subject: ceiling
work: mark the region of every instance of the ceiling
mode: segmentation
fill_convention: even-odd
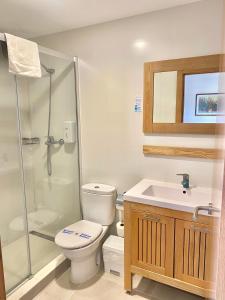
[[[201,0],[35,0],[0,0],[0,32],[6,32],[28,37],[32,37],[44,35],[76,28],[105,22],[158,10],[199,1]]]

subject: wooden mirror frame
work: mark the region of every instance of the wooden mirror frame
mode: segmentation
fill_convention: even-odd
[[[150,62],[144,63],[144,97],[143,120],[143,129],[144,133],[170,133],[201,134],[215,134],[222,126],[222,124],[202,123],[183,123],[184,94],[184,76],[188,74],[198,74],[220,72],[220,64],[222,59],[222,55],[218,54],[217,55],[213,55],[170,60]],[[154,95],[154,73],[163,72],[168,72],[170,71],[177,71],[177,80],[176,103],[176,123],[153,123]]]

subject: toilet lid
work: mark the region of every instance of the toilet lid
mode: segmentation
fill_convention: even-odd
[[[99,237],[103,230],[102,225],[92,222],[84,220],[82,220],[68,226],[62,230],[56,235],[55,239],[55,243],[59,246],[63,248],[70,249],[76,249],[84,247],[90,244],[94,241]]]

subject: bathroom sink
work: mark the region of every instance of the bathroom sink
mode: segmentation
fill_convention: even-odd
[[[187,198],[187,192],[188,194],[191,192],[184,190],[183,190],[179,187],[172,187],[156,185],[151,185],[143,192],[143,196],[144,195],[152,197],[163,198],[176,199]]]
[[[220,207],[221,195],[221,191],[209,188],[192,186],[188,189],[184,189],[181,184],[171,183],[144,179],[141,181],[128,191],[124,194],[124,200],[146,204],[161,207],[182,211],[193,212],[196,206],[206,206],[212,202],[215,207]],[[206,214],[203,211],[202,214]]]

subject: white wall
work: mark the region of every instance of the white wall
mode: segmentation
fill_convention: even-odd
[[[116,186],[120,192],[125,191],[144,177],[176,182],[180,180],[175,174],[181,172],[186,172],[190,173],[192,183],[205,186],[213,184],[214,162],[210,160],[144,156],[142,150],[142,144],[171,145],[197,147],[215,147],[215,139],[211,136],[187,135],[153,135],[145,136],[142,131],[142,113],[134,113],[134,106],[135,97],[143,94],[143,62],[150,61],[205,55],[219,53],[221,49],[222,21],[222,0],[207,0],[192,4],[142,15],[121,20],[88,27],[39,38],[36,40],[41,44],[58,50],[73,56],[77,55],[80,59],[80,91],[83,182],[93,181],[111,184]],[[145,43],[136,43],[141,40]],[[139,49],[140,44],[145,46]]]

